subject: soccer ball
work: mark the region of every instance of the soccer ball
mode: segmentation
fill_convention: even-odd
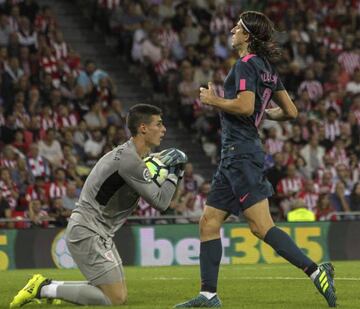
[[[159,186],[163,185],[162,184],[166,179],[168,175],[169,171],[167,166],[163,164],[161,160],[155,157],[149,156],[144,159],[144,161],[150,173],[152,181],[153,181]]]
[[[72,257],[67,247],[65,239],[65,230],[63,230],[58,233],[54,239],[52,244],[51,251],[52,257],[55,264],[58,268],[67,268],[65,269],[73,268],[77,268],[77,266]]]

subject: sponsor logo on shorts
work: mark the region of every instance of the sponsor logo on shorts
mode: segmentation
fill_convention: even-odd
[[[249,192],[247,193],[241,197],[239,199],[240,203],[244,203],[247,198],[249,194]]]

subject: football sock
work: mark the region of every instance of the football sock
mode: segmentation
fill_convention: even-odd
[[[268,244],[281,256],[292,264],[301,269],[309,276],[315,271],[317,270],[318,266],[302,252],[302,251],[286,233],[280,229],[274,226],[267,233],[264,238],[264,241]]]
[[[219,268],[220,263],[222,255],[222,249],[221,238],[212,240],[209,241],[201,242],[200,247],[200,259],[201,281],[201,292],[205,292],[216,293],[217,284]]]
[[[98,288],[88,284],[66,284],[60,285],[52,283],[41,288],[41,297],[62,299],[69,302],[81,305],[112,305],[110,299]]]
[[[82,284],[90,284],[89,281],[57,281],[53,280],[50,282],[58,285],[67,285]]]
[[[216,293],[204,292],[200,292],[200,294],[204,296],[208,299],[210,299],[216,295]]]
[[[320,272],[320,271],[317,267],[317,270],[313,272],[310,276],[311,280],[314,281],[315,281],[316,278]]]

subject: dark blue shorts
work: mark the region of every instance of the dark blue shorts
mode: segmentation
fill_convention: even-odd
[[[221,160],[220,164],[212,181],[212,187],[207,199],[207,205],[227,212],[238,216],[240,212],[250,207],[258,202],[271,196],[274,192],[272,186],[265,176],[264,167],[265,156],[263,152],[258,152],[251,154],[241,154],[233,157],[229,157]]]

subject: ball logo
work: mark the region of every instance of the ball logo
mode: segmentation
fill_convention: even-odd
[[[51,252],[52,258],[55,264],[58,268],[77,268],[77,266],[72,257],[67,247],[65,239],[65,229],[59,232],[54,239],[52,243],[51,250]]]
[[[143,177],[145,181],[150,182],[151,182],[151,176],[150,172],[148,168],[145,168],[143,172]]]

